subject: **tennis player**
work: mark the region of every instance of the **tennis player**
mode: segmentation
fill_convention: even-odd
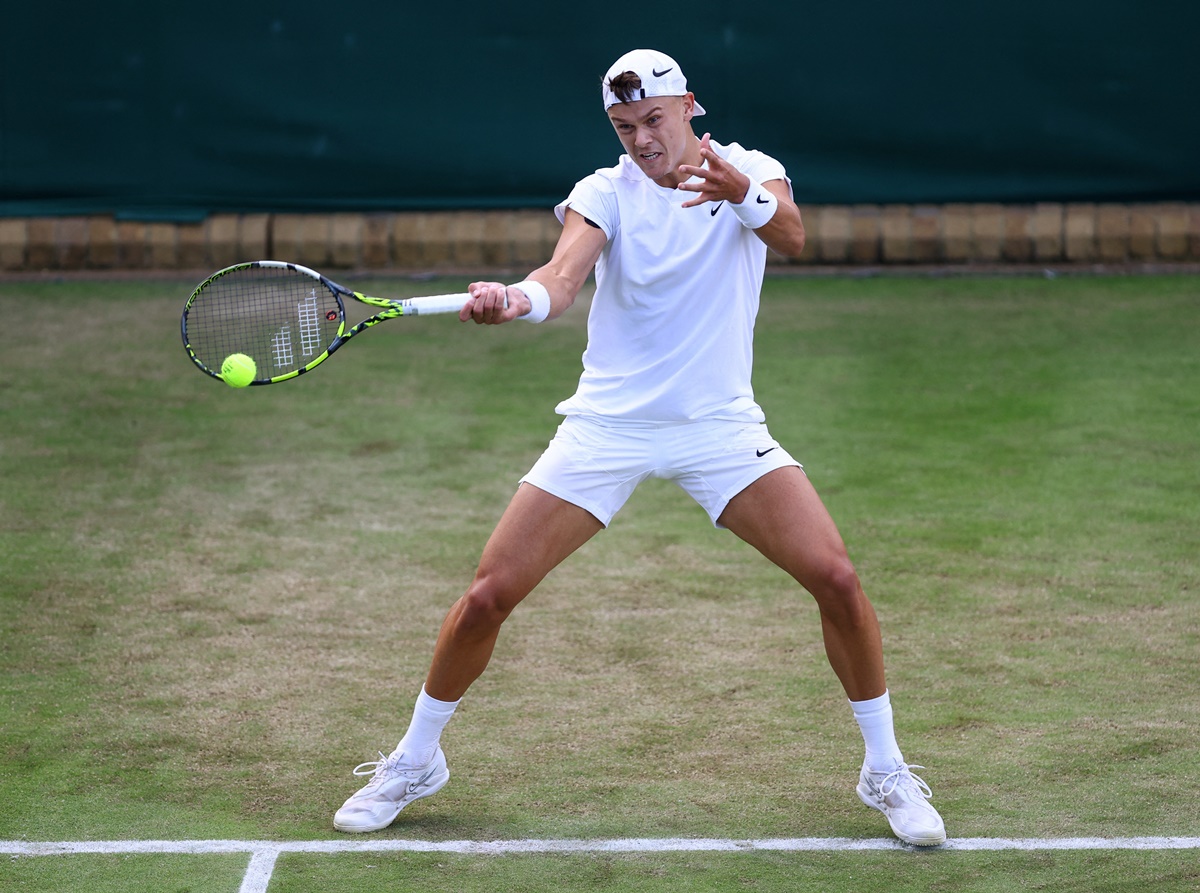
[[[565,313],[594,269],[596,284],[578,390],[556,408],[565,418],[547,449],[524,478],[485,547],[474,579],[444,621],[409,729],[391,755],[353,770],[371,780],[336,812],[334,825],[340,831],[365,832],[386,828],[410,802],[436,793],[450,778],[439,737],[463,695],[488,664],[503,621],[551,570],[607,525],[640,482],[651,477],[672,479],[703,507],[717,527],[727,528],[795,578],[819,605],[826,652],[864,737],[866,754],[856,791],[864,803],[884,813],[897,837],[917,846],[944,843],[944,822],[928,801],[930,789],[905,761],[894,734],[879,625],[834,523],[798,463],[769,433],[751,387],[752,337],[768,248],[788,257],[800,254],[806,235],[783,165],[761,152],[695,135],[691,121],[704,113],[674,58],[641,48],[619,58],[602,80],[603,107],[625,151],[616,165],[583,178],[555,210],[564,227],[551,260],[519,283],[475,282],[460,317],[478,323],[539,322]]]

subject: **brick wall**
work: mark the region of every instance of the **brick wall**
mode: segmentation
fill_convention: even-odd
[[[524,271],[549,259],[560,228],[551,211],[522,210],[375,214],[219,214],[197,223],[132,222],[105,216],[46,218],[0,218],[0,272],[56,270],[209,270],[250,259],[287,259],[321,269],[347,268],[410,271],[509,269]],[[1200,204],[1169,202],[1138,205],[1089,203],[810,206],[801,207],[809,237],[803,258],[789,261],[772,256],[775,265],[889,265],[1106,264],[1200,262]]]

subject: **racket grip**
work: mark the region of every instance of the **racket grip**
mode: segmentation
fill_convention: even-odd
[[[448,313],[457,313],[471,299],[471,295],[467,293],[450,294],[412,298],[401,301],[405,315],[414,315]]]
[[[414,315],[448,313],[457,313],[472,297],[466,293],[409,298],[400,302],[406,315]]]

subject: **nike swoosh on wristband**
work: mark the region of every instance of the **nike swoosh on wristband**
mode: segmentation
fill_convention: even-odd
[[[778,447],[772,447],[765,450],[756,450],[756,456],[760,459]]]
[[[660,71],[652,69],[652,73],[654,77],[661,77],[673,70],[673,68],[669,68],[660,72]]]
[[[760,196],[756,198],[756,203],[763,204],[768,203],[770,199],[763,198],[760,194]]]

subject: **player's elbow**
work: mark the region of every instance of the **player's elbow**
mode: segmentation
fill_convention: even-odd
[[[769,225],[759,232],[772,250],[785,257],[791,258],[800,257],[806,242],[806,232],[799,208],[789,201],[785,202],[781,201],[779,207]]]
[[[798,231],[791,236],[785,249],[783,252],[785,256],[794,258],[799,257],[802,253],[806,243],[806,233],[801,225]]]
[[[803,226],[801,225],[778,234],[768,242],[769,247],[776,253],[789,258],[795,258],[800,256],[806,244],[806,236]]]

